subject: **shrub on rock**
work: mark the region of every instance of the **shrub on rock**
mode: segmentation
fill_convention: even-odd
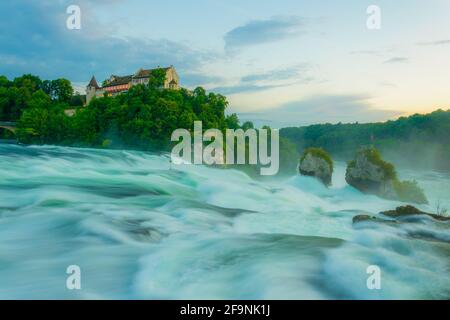
[[[395,180],[393,185],[396,192],[400,201],[406,202],[410,202],[420,204],[427,204],[428,201],[423,190],[418,185],[417,181],[414,180],[410,181],[403,181]]]
[[[383,160],[379,152],[374,147],[370,147],[359,150],[354,160],[348,163],[346,174],[346,180],[348,184],[363,192],[376,195],[386,199],[423,204],[428,202],[423,191],[415,181],[401,181],[399,180],[394,166],[390,163]]]

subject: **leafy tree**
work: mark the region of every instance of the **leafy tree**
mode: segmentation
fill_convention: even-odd
[[[226,124],[227,128],[233,129],[235,130],[239,128],[240,128],[239,121],[239,120],[236,114],[234,113],[226,117]]]
[[[75,95],[72,96],[69,103],[71,105],[69,106],[79,107],[84,105],[85,101],[82,97],[77,91],[75,94]]]
[[[73,89],[69,81],[65,79],[49,80],[42,81],[38,76],[27,74],[10,81],[4,76],[0,76],[0,120],[9,121],[17,121],[25,110],[29,108],[52,108],[56,106],[59,108],[65,108],[61,103],[67,103],[71,101],[73,93]]]
[[[32,74],[27,74],[20,77],[15,78],[13,81],[13,86],[18,88],[23,87],[25,88],[31,93],[41,89],[42,84],[42,80],[37,76],[31,75]]]
[[[51,104],[52,102],[50,98],[44,91],[40,89],[32,94],[31,98],[27,101],[27,106],[31,108],[48,108]]]
[[[152,75],[149,80],[149,84],[148,84],[150,87],[157,88],[163,87],[166,79],[166,72],[164,69],[160,68],[152,70],[151,76]]]
[[[242,124],[242,128],[245,132],[248,129],[252,129],[254,128],[254,124],[250,121],[247,121]]]
[[[68,103],[71,101],[73,94],[73,89],[70,81],[66,79],[62,79],[50,80],[46,80],[42,82],[42,87],[43,91],[47,94],[54,100],[60,102],[64,102]]]
[[[25,110],[18,123],[18,128],[16,133],[19,140],[25,143],[32,144],[64,144],[69,132],[70,125],[69,123],[69,119],[62,110],[58,110],[56,109],[50,110],[43,108],[32,108]]]
[[[0,76],[0,87],[4,88],[8,88],[11,84],[9,80],[4,76]]]

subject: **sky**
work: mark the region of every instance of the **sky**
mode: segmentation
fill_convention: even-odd
[[[197,86],[226,95],[230,103],[227,113],[236,112],[242,121],[251,120],[258,125],[267,124],[273,127],[297,126],[315,123],[360,122],[382,121],[416,113],[423,113],[450,108],[450,1],[446,0],[318,0],[196,0],[192,1],[114,0],[17,0],[0,2],[0,73],[11,79],[26,73],[36,74],[45,79],[68,78],[81,93],[93,74],[100,82],[112,74],[125,75],[134,73],[137,69],[173,65],[179,74],[182,86],[192,89]],[[65,24],[70,15],[66,12],[69,5],[78,5],[81,11],[81,30],[70,30]],[[367,27],[368,14],[366,9],[371,5],[379,6],[381,28],[374,30]]]

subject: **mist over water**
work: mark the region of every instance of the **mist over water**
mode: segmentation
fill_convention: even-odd
[[[450,224],[427,219],[397,226],[376,225],[354,228],[351,219],[358,214],[376,214],[403,204],[362,194],[344,183],[345,165],[338,162],[332,188],[328,189],[312,178],[298,176],[278,181],[255,181],[239,171],[215,169],[202,166],[171,166],[168,156],[132,151],[99,150],[58,147],[25,147],[16,145],[0,144],[0,299],[26,298],[87,299],[335,299],[345,298],[366,299],[405,299],[409,298],[440,299],[450,298]],[[399,170],[402,179],[415,178],[425,190],[431,204],[418,208],[434,213],[436,201],[450,209],[450,174]],[[66,290],[66,268],[70,265],[80,265],[82,290]],[[378,265],[382,272],[382,290],[370,291],[366,285],[368,265]]]

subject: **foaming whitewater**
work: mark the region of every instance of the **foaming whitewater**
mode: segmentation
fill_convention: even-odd
[[[0,144],[0,299],[330,299],[450,299],[450,241],[449,224],[430,219],[393,226],[375,224],[356,228],[352,226],[352,218],[358,214],[376,214],[381,211],[392,209],[402,204],[362,194],[344,183],[344,164],[338,164],[332,188],[328,189],[312,178],[298,176],[278,181],[255,181],[239,171],[217,169],[200,166],[172,166],[167,156],[141,152],[24,146]],[[424,187],[431,204],[419,208],[433,213],[437,199],[445,207],[450,208],[450,176],[441,173],[404,171],[401,178],[414,178]],[[382,272],[382,290],[369,290],[366,286],[368,265],[378,265]],[[81,269],[81,290],[67,290],[66,285],[66,268],[77,264]]]

